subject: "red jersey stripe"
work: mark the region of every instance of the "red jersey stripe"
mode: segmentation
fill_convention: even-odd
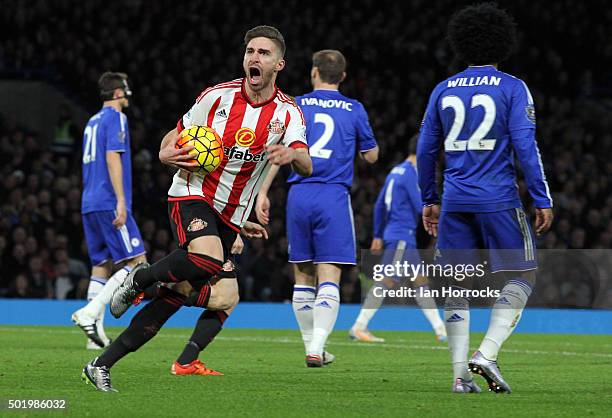
[[[247,103],[241,98],[241,92],[235,92],[232,104],[222,139],[222,143],[224,147],[232,147],[235,143],[235,133],[241,126],[245,113]],[[209,196],[212,200],[216,193],[220,178],[229,160],[224,152],[224,157],[219,167],[205,177],[202,186],[202,191],[204,196]]]
[[[221,214],[231,219],[239,203],[240,197],[258,164],[254,162],[244,162],[234,181],[230,195],[227,204]],[[277,107],[276,103],[272,102],[263,107],[258,119],[255,130],[256,136],[256,143],[251,146],[250,150],[254,155],[264,151],[264,147],[268,140],[268,128]]]
[[[219,96],[215,101],[211,107],[211,108],[208,114],[207,121],[207,125],[205,126],[212,127],[213,120],[215,115],[215,113],[219,105],[221,100],[221,96]]]

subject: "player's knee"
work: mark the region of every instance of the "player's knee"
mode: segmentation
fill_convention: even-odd
[[[239,294],[237,290],[236,291],[226,292],[223,296],[218,302],[217,307],[218,310],[229,310],[234,308],[238,304],[239,300]]]
[[[212,293],[209,301],[208,308],[215,310],[224,310],[231,309],[236,306],[239,300],[239,293],[236,279],[222,279],[212,289]]]

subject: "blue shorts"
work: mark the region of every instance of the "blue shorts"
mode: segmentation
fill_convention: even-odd
[[[442,211],[439,219],[437,248],[439,252],[436,258],[436,262],[444,264],[477,264],[483,262],[479,249],[485,249],[484,257],[487,261],[491,272],[508,271],[524,271],[537,269],[536,244],[528,220],[522,208],[515,208],[496,212],[481,213],[451,212]]]
[[[294,263],[311,261],[317,263],[356,264],[356,247],[352,208],[349,190],[345,186],[337,184],[306,183],[291,185],[287,200],[287,233],[289,245],[289,262]]]
[[[392,240],[394,241],[385,240],[383,245],[384,251],[380,263],[384,265],[393,265],[399,262],[401,265],[405,262],[411,265],[420,265],[422,261],[416,243],[416,236],[411,236],[404,240]],[[401,281],[405,277],[389,277],[397,282]]]
[[[83,224],[89,256],[92,266],[97,266],[111,260],[116,263],[130,259],[145,253],[144,245],[140,232],[132,215],[128,212],[125,225],[118,229],[111,223],[116,217],[114,211],[97,211],[88,213],[82,215]]]

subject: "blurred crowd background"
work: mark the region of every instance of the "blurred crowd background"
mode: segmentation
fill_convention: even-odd
[[[155,261],[174,248],[167,221],[165,197],[173,173],[157,161],[157,148],[164,133],[172,128],[206,86],[242,76],[243,32],[258,24],[270,24],[280,28],[287,42],[286,67],[278,77],[278,87],[292,96],[311,91],[309,76],[312,52],[326,48],[340,49],[348,58],[348,76],[340,91],[363,102],[382,151],[380,161],[370,168],[358,160],[352,193],[358,248],[370,248],[372,206],[389,169],[406,157],[408,139],[417,131],[432,87],[463,67],[454,60],[445,39],[446,23],[454,11],[470,1],[405,1],[369,0],[344,3],[289,0],[262,0],[225,2],[125,0],[121,2],[89,1],[5,1],[0,8],[0,21],[6,35],[0,44],[0,78],[44,81],[60,89],[88,113],[94,114],[100,107],[96,82],[103,70],[127,71],[135,95],[128,113],[133,146],[134,212],[144,238],[150,261]],[[499,68],[527,81],[536,102],[539,144],[555,205],[556,218],[552,230],[537,242],[541,249],[611,249],[612,240],[612,159],[612,64],[612,8],[603,0],[588,2],[500,1],[516,18],[520,42],[517,53]],[[78,125],[64,108],[53,129],[53,141],[43,141],[40,133],[6,115],[0,115],[0,297],[85,298],[90,268],[84,242],[80,214],[82,126]],[[291,297],[292,275],[288,265],[284,222],[285,184],[281,177],[272,188],[271,240],[249,242],[240,261],[241,300],[285,301]],[[602,286],[583,276],[579,287],[572,284],[572,275],[545,274],[537,287],[543,290],[539,305],[592,306]],[[356,269],[346,268],[341,292],[344,302],[360,302],[363,280]],[[433,244],[420,232],[420,244],[425,249]],[[529,210],[529,199],[521,182],[521,192]],[[557,297],[546,299],[552,285]]]

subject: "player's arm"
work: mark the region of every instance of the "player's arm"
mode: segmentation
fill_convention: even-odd
[[[117,200],[116,211],[116,217],[113,221],[113,225],[118,228],[122,227],[125,223],[127,218],[127,212],[125,196],[123,184],[123,169],[121,159],[121,153],[116,151],[108,151],[106,154],[106,161],[109,175],[114,192]]]
[[[420,132],[417,147],[417,161],[418,183],[420,188],[423,207],[422,216],[424,228],[431,236],[437,236],[437,228],[440,209],[440,200],[435,182],[436,174],[436,162],[441,143],[442,135],[442,127],[437,110],[437,104],[438,98],[437,89],[435,89],[430,98]]]
[[[383,246],[383,234],[386,223],[387,217],[387,208],[384,201],[384,196],[386,192],[387,184],[384,185],[386,186],[382,188],[376,200],[373,210],[373,239],[371,245],[370,250],[374,251],[378,251],[382,250]]]
[[[191,170],[198,165],[188,153],[195,148],[192,146],[185,146],[177,149],[176,144],[180,136],[177,128],[175,128],[168,132],[163,138],[160,145],[159,158],[162,163],[179,169]]]
[[[282,145],[276,144],[267,147],[268,155],[268,159],[271,163],[279,166],[282,165],[291,164],[292,169],[301,176],[308,177],[312,174],[312,161],[308,152],[308,147],[296,147],[292,146],[286,147]]]
[[[115,218],[112,223],[116,228],[120,228],[125,224],[127,217],[127,211],[123,179],[124,175],[121,158],[121,154],[127,151],[125,140],[126,135],[127,123],[124,115],[120,113],[116,116],[106,120],[106,127],[103,138],[105,145],[106,155],[105,155],[108,173],[115,196],[117,201]]]
[[[540,153],[535,136],[536,131],[534,103],[527,87],[523,82],[517,82],[513,91],[512,102],[510,113],[509,126],[511,141],[524,175],[528,190],[534,202],[536,209],[536,221],[535,228],[538,235],[547,231],[551,226],[553,219],[552,208],[553,204],[546,178]]]
[[[270,215],[269,211],[271,204],[268,195],[269,190],[278,172],[280,167],[277,165],[272,165],[267,175],[262,184],[257,196],[255,207],[255,211],[258,221],[265,225],[269,225]]]
[[[292,169],[301,176],[308,177],[312,174],[313,168],[312,162],[308,150],[308,145],[306,139],[306,128],[304,118],[300,109],[296,105],[289,110],[289,122],[283,137],[283,145],[278,144],[269,146],[266,149],[268,153],[268,159],[272,164],[281,165],[291,164]]]
[[[207,125],[206,118],[215,99],[214,94],[211,94],[212,89],[205,89],[198,97],[190,110],[179,119],[175,128],[167,133],[162,140],[160,147],[159,158],[162,163],[173,167],[190,171],[198,165],[189,154],[194,148],[193,146],[185,146],[179,149],[175,147],[180,137],[180,133],[187,127],[195,125]]]
[[[375,163],[378,159],[379,155],[379,148],[377,144],[376,147],[367,151],[363,152],[360,153],[361,157],[367,162],[371,164]]]
[[[372,164],[378,160],[379,154],[379,149],[373,131],[369,122],[369,119],[364,107],[361,103],[357,103],[355,111],[357,134],[357,138],[360,155],[367,163]]]

